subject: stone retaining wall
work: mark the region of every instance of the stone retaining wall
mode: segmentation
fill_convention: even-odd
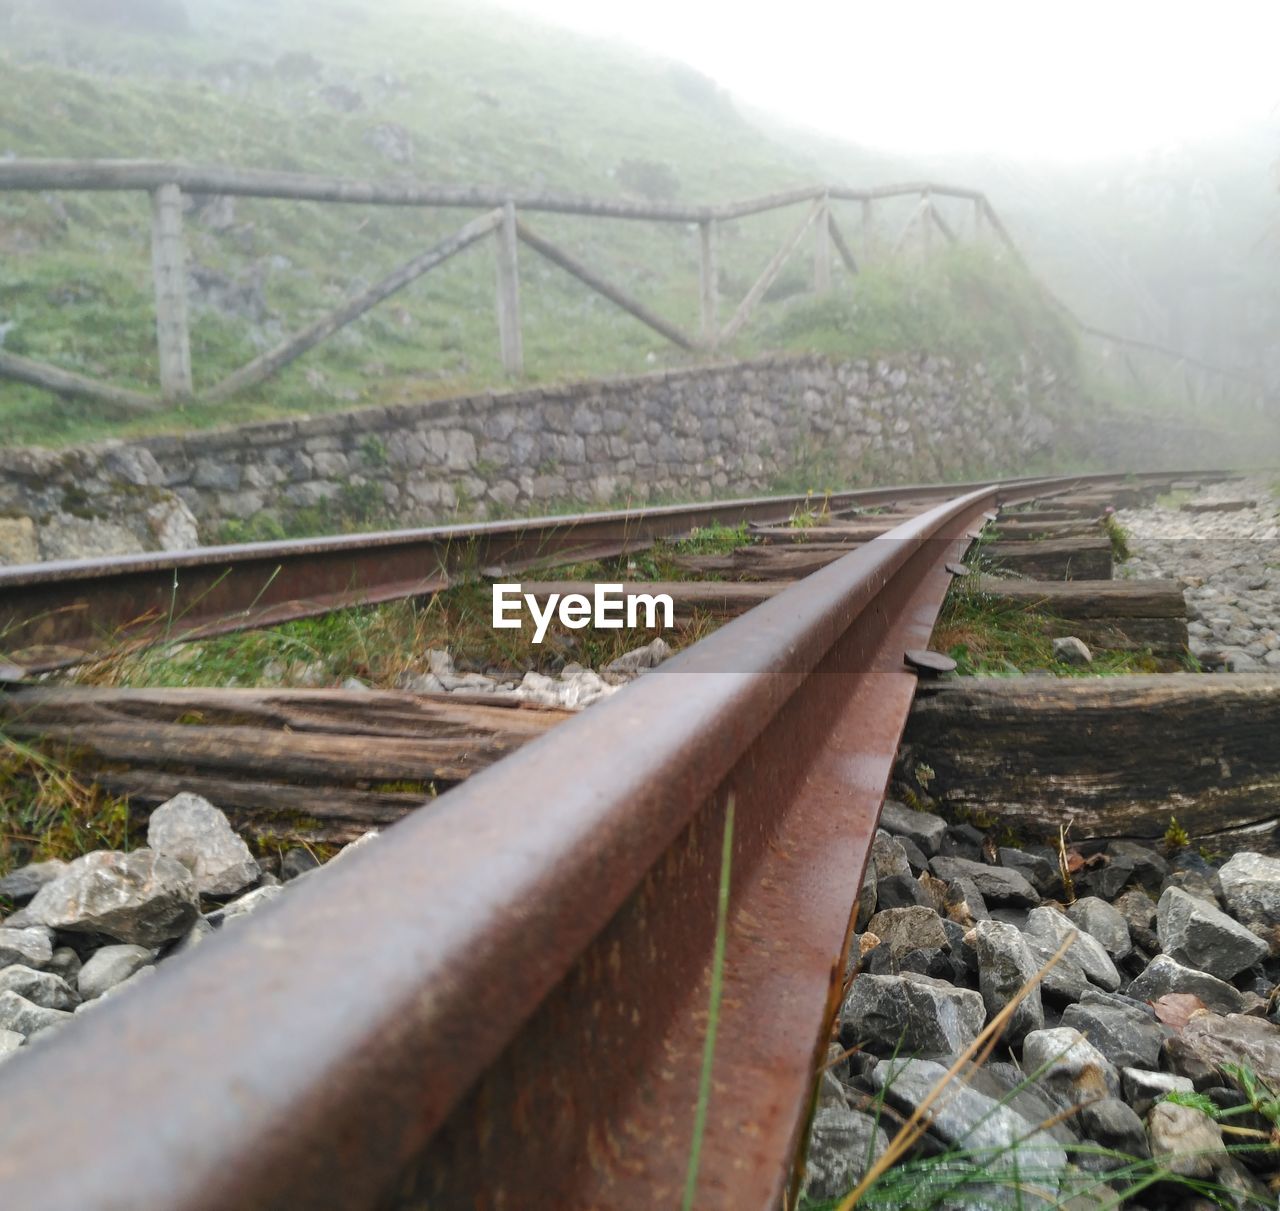
[[[179,547],[202,541],[382,524],[411,525],[537,512],[571,503],[606,504],[728,496],[790,486],[799,490],[1021,471],[1032,465],[1067,465],[1081,456],[1061,419],[1075,412],[1072,390],[1050,371],[1029,366],[1019,382],[996,381],[982,366],[960,366],[935,356],[904,359],[837,362],[818,357],[788,357],[272,422],[218,431],[49,451],[31,448],[0,450],[0,563]]]

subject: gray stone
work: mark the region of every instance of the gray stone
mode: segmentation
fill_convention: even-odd
[[[198,891],[203,895],[218,896],[232,895],[257,881],[260,873],[258,865],[244,841],[232,829],[225,815],[207,800],[196,794],[182,792],[153,810],[148,826],[148,844],[155,852],[177,860],[191,871]]]
[[[78,985],[81,998],[92,999],[132,976],[136,971],[154,960],[154,951],[138,946],[123,944],[104,947],[95,952],[84,964],[78,976]]]
[[[968,878],[974,883],[987,905],[1023,907],[1039,905],[1040,896],[1024,876],[1018,872],[1007,868],[991,866],[962,858],[937,856],[931,859],[932,874],[948,882],[961,878]]]
[[[1096,1102],[1086,1103],[1079,1113],[1079,1125],[1085,1138],[1130,1157],[1144,1158],[1150,1156],[1150,1145],[1141,1119],[1134,1109],[1118,1098],[1103,1098]],[[1128,1163],[1117,1158],[1108,1158],[1105,1168],[1118,1168]]]
[[[930,1105],[930,1131],[947,1144],[989,1154],[986,1163],[992,1176],[1035,1173],[1037,1180],[1022,1187],[1022,1206],[1054,1206],[1059,1176],[1066,1166],[1066,1153],[1058,1142],[996,1098],[990,1097],[952,1078],[945,1092]],[[921,1058],[882,1060],[871,1073],[871,1081],[883,1092],[886,1102],[905,1115],[916,1111],[948,1077],[944,1065]],[[1033,1186],[1051,1197],[1043,1202],[1033,1194]]]
[[[215,928],[219,928],[229,923],[242,919],[285,892],[283,885],[268,885],[256,889],[227,904],[217,911],[207,914],[205,920]],[[360,844],[357,840],[353,845]]]
[[[1060,1105],[1069,1106],[1099,1097],[1117,1097],[1121,1093],[1118,1070],[1077,1030],[1069,1026],[1031,1032],[1023,1042],[1023,1068],[1029,1079],[1034,1081]]]
[[[1058,947],[1049,945],[1034,936],[1023,933],[1023,939],[1039,970],[1044,970],[1040,985],[1043,1002],[1060,1005],[1076,1002],[1095,986],[1090,983],[1082,968],[1069,954],[1064,954],[1050,969],[1048,965]]]
[[[898,975],[857,975],[841,1011],[842,1024],[873,1053],[931,1056],[950,1056],[963,1050],[978,1036],[985,1022],[985,1010],[980,993],[956,988],[946,982],[913,973]]]
[[[1163,1101],[1153,1107],[1148,1118],[1148,1130],[1153,1157],[1172,1173],[1185,1177],[1210,1178],[1227,1159],[1220,1127],[1198,1109]]]
[[[878,829],[873,840],[871,856],[875,863],[879,878],[884,878],[894,875],[912,876],[910,863],[905,850],[898,840],[882,829]]]
[[[185,934],[171,946],[165,957],[171,957],[188,951],[195,948],[214,932],[214,928],[206,918],[201,917],[196,920]]]
[[[1161,1069],[1192,1081],[1193,1089],[1200,1091],[1221,1083],[1221,1077],[1216,1066],[1193,1044],[1179,1035],[1175,1035],[1164,1040],[1161,1050]]]
[[[1057,865],[1044,857],[1024,850],[1007,847],[1001,847],[998,852],[1001,864],[1004,868],[1015,870],[1024,876],[1041,895],[1049,894],[1061,880]]]
[[[1269,953],[1267,944],[1256,935],[1210,904],[1170,885],[1163,893],[1158,904],[1157,932],[1165,953],[1186,965],[1198,968],[1226,980],[1265,958]]]
[[[881,938],[881,944],[888,946],[891,955],[896,958],[914,950],[927,949],[944,949],[947,945],[947,937],[940,916],[929,907],[913,906],[879,911],[869,921],[867,931]]]
[[[1061,1026],[1078,1029],[1115,1067],[1153,1068],[1158,1065],[1161,1044],[1164,1034],[1158,1023],[1140,1009],[1119,1004],[1084,1001],[1067,1007],[1061,1018]]]
[[[1157,912],[1156,903],[1144,889],[1132,888],[1118,896],[1114,901],[1114,907],[1125,918],[1132,941],[1149,954],[1159,949],[1159,942],[1155,930]]]
[[[1182,1041],[1191,1045],[1211,1065],[1245,1064],[1267,1085],[1273,1088],[1280,1086],[1280,1027],[1265,1019],[1240,1014],[1220,1015],[1209,1011],[1194,1014],[1181,1032]]]
[[[823,1201],[841,1198],[861,1180],[869,1165],[879,1158],[888,1147],[888,1136],[870,1116],[841,1106],[828,1105],[819,1109],[814,1116],[805,1164],[803,1195],[809,1201]]]
[[[1138,1115],[1145,1116],[1153,1105],[1169,1092],[1192,1092],[1194,1088],[1193,1082],[1188,1078],[1170,1073],[1134,1068],[1122,1068],[1121,1077],[1124,1099]]]
[[[1158,892],[1161,888],[1163,880],[1168,874],[1169,868],[1167,861],[1154,849],[1136,842],[1124,841],[1111,841],[1107,847],[1107,853],[1113,863],[1123,863],[1136,881],[1149,891]]]
[[[53,950],[48,933],[43,929],[34,927],[24,928],[0,927],[0,968],[17,962],[31,967],[42,968],[48,965],[52,958]]]
[[[1210,1010],[1223,1013],[1237,1013],[1242,1011],[1244,1004],[1242,993],[1230,984],[1206,972],[1183,965],[1169,955],[1160,954],[1154,957],[1150,964],[1128,986],[1127,995],[1137,1000],[1150,1001],[1171,993],[1186,993],[1199,997]]]
[[[40,559],[34,523],[30,517],[0,517],[0,566],[34,563]],[[8,325],[0,325],[0,329],[7,330]]]
[[[1067,907],[1067,916],[1081,929],[1099,941],[1114,960],[1120,960],[1132,951],[1132,943],[1127,920],[1117,909],[1098,897],[1086,897]]]
[[[901,875],[893,875],[886,878],[878,880],[876,884],[876,902],[879,910],[902,909],[914,906],[932,907],[928,893],[915,879]]]
[[[14,1054],[25,1042],[24,1036],[16,1031],[7,1029],[0,1029],[0,1063]]]
[[[894,836],[910,838],[929,858],[937,854],[947,828],[946,822],[940,817],[926,812],[914,810],[899,802],[887,799],[882,808],[879,826]]]
[[[127,978],[101,992],[97,997],[85,1000],[76,1008],[75,1013],[80,1014],[90,1011],[109,1000],[121,995],[128,989],[135,986],[153,976],[158,969],[153,963],[139,968]]]
[[[120,941],[151,947],[184,934],[198,914],[197,892],[190,871],[178,861],[145,848],[127,854],[100,850],[75,860],[61,877],[44,886],[26,909],[33,918],[56,929],[103,934]]]
[[[878,874],[873,860],[868,858],[862,884],[859,891],[855,919],[855,929],[860,932],[865,930],[870,919],[876,912],[878,905]]]
[[[14,992],[41,1008],[69,1011],[74,1009],[80,999],[76,993],[62,978],[47,971],[38,971],[20,964],[13,964],[0,970],[0,992]]]
[[[1043,1127],[1060,1143],[1071,1144],[1079,1141],[1079,1132],[1073,1117],[1063,1117],[1057,1104],[1037,1088],[1015,1064],[990,1060],[981,1067],[972,1071],[969,1077],[969,1084],[978,1091],[1003,1102],[1029,1122],[1037,1124],[1049,1124]],[[1060,1121],[1050,1123],[1055,1118]]]
[[[44,884],[51,881],[65,871],[67,864],[60,860],[55,859],[31,864],[15,869],[0,879],[0,895],[9,899],[18,904],[23,904],[30,900]]]
[[[14,991],[0,991],[0,1029],[11,1030],[27,1038],[41,1030],[68,1020],[72,1017],[71,1013],[43,1007],[35,1004]]]
[[[972,879],[962,877],[942,883],[946,890],[945,901],[947,918],[967,928],[979,921],[990,918],[983,896]]]
[[[1055,909],[1045,906],[1031,910],[1025,932],[1055,952],[1069,938],[1073,939],[1066,953],[1083,971],[1088,979],[1107,991],[1117,991],[1122,983],[1119,973],[1103,945]]]
[[[1090,649],[1082,640],[1074,636],[1055,638],[1052,642],[1053,657],[1062,663],[1072,666],[1084,666],[1092,663],[1093,658]]]
[[[1038,965],[1016,926],[996,921],[983,921],[974,926],[973,936],[979,967],[979,988],[989,1019],[999,1014],[1038,969]],[[1013,1014],[1003,1036],[1012,1043],[1020,1042],[1027,1034],[1044,1027],[1044,1014],[1040,988],[1036,986],[1023,1000]]]
[[[67,946],[55,948],[51,958],[45,969],[60,977],[73,987],[77,986],[78,974],[82,966],[80,958],[74,949]]]
[[[319,867],[321,863],[310,850],[300,847],[295,847],[286,851],[281,859],[280,868],[281,878],[288,881]]]
[[[1280,951],[1280,859],[1250,852],[1235,853],[1217,872],[1226,907],[1241,922],[1269,942],[1273,953]]]

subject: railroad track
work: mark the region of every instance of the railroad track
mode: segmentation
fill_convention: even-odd
[[[840,541],[791,544],[780,530],[800,501],[784,498],[129,559],[0,571],[0,633],[7,627],[9,679],[86,659],[122,630],[135,642],[209,633],[375,600],[430,593],[474,571],[625,552],[712,521],[755,523],[792,581],[799,550],[816,566],[611,699],[563,721],[458,784],[428,810],[411,811],[385,836],[263,909],[250,928],[223,934],[4,1069],[0,1107],[0,1202],[56,1208],[641,1208],[678,1206],[686,1182],[707,1024],[707,991],[718,933],[725,946],[718,1043],[693,1206],[773,1209],[788,1194],[843,983],[851,910],[918,675],[903,654],[926,648],[938,610],[973,536],[998,508],[1049,499],[1092,502],[1157,488],[1178,475],[1092,476],[840,494],[831,500],[834,525],[863,530]],[[899,503],[911,516],[876,536],[842,512]],[[716,928],[726,807],[734,804],[727,929]]]

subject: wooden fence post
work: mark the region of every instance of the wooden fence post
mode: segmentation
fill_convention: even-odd
[[[182,194],[178,184],[164,184],[152,192],[152,258],[161,394],[166,403],[191,397],[193,390],[188,322],[185,257],[182,223]]]
[[[497,252],[497,314],[503,369],[509,376],[522,376],[524,371],[518,271],[518,243],[515,205],[509,200],[503,207],[502,222],[496,230]]]
[[[709,349],[715,349],[719,342],[719,321],[718,258],[717,254],[718,234],[718,222],[713,219],[706,219],[699,222],[701,335],[703,342]]]
[[[821,209],[816,218],[813,251],[813,287],[815,294],[820,296],[829,293],[831,289],[831,250],[830,227],[830,208],[829,197],[824,196]]]

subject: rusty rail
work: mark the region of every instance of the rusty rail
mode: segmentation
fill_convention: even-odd
[[[776,496],[653,508],[204,548],[192,551],[0,567],[0,676],[15,677],[78,663],[120,645],[202,637],[313,616],[350,606],[430,595],[461,578],[496,566],[509,573],[552,563],[615,556],[644,549],[660,538],[685,535],[693,528],[745,522],[782,522],[813,501],[803,496]],[[882,505],[902,500],[938,500],[955,493],[961,486],[926,485],[841,492],[828,498],[832,510]]]
[[[841,982],[851,912],[915,681],[902,652],[926,644],[956,560],[988,510],[1076,483],[1054,479],[982,487],[933,507],[757,607],[639,681],[397,824],[381,839],[304,881],[245,925],[169,962],[135,993],[97,1008],[72,1030],[9,1061],[0,1082],[0,1204],[84,1211],[254,1211],[261,1208],[633,1209],[676,1206],[684,1183],[704,1033],[724,809],[731,794],[737,807],[724,995],[696,1207],[773,1210],[789,1181]]]

